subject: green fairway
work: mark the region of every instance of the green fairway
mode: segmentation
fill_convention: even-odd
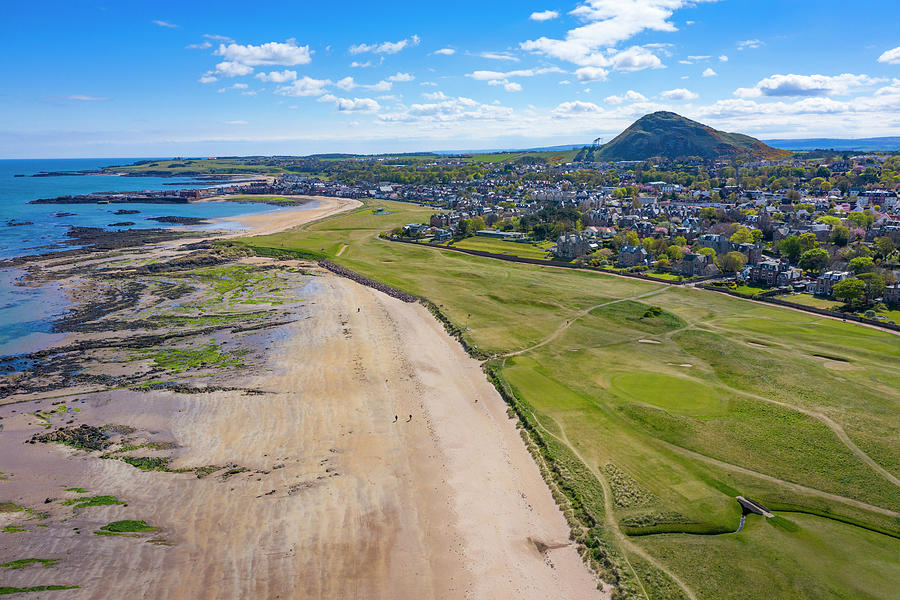
[[[482,251],[491,253],[512,255],[525,258],[538,259],[550,259],[547,250],[528,243],[508,241],[478,236],[464,239],[453,243],[452,247],[465,249]]]
[[[380,239],[378,235],[402,224],[427,221],[431,210],[408,204],[372,200],[361,209],[280,234],[246,239],[245,243],[264,248],[321,252],[347,268],[432,301],[453,323],[465,330],[464,341],[495,357],[486,365],[514,407],[543,461],[579,542],[585,542],[606,577],[617,577],[625,593],[646,598],[892,598],[900,574],[900,338],[892,333],[701,290],[592,272],[513,263]],[[770,522],[751,515],[746,529],[735,535],[741,512],[734,496],[747,495],[777,510],[791,508],[813,514],[781,513]],[[475,243],[540,249],[526,244],[475,238]],[[391,214],[373,214],[379,206]]]

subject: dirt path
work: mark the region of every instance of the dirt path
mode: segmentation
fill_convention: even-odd
[[[233,464],[245,469],[228,477],[141,471],[119,461],[98,459],[54,444],[23,445],[37,427],[26,404],[0,407],[4,428],[0,443],[9,500],[51,513],[42,529],[26,518],[26,532],[0,536],[0,557],[8,560],[31,557],[64,559],[54,569],[28,568],[4,573],[4,586],[79,585],[81,589],[54,592],[54,598],[140,597],[152,592],[153,598],[367,598],[376,599],[481,598],[603,598],[568,538],[569,528],[506,412],[506,407],[479,367],[422,306],[404,303],[328,273],[311,283],[308,317],[287,327],[287,336],[269,350],[269,369],[247,374],[240,383],[266,392],[248,397],[236,392],[185,395],[168,392],[109,392],[84,398],[77,422],[91,424],[120,423],[158,432],[180,447],[172,467]],[[44,498],[66,497],[66,487],[83,487],[93,494],[114,495],[129,505],[86,508],[75,515],[58,501],[43,505]],[[160,528],[150,536],[135,538],[92,535],[100,525],[120,519],[140,519]],[[551,548],[541,554],[533,539]]]
[[[604,475],[588,461],[583,458],[576,447],[567,438],[564,428],[559,427],[562,437],[553,433],[542,424],[532,411],[532,417],[545,433],[555,438],[560,442],[566,445],[576,456],[593,474],[603,488],[604,504],[604,519],[607,530],[614,534],[619,545],[623,550],[623,555],[628,566],[641,589],[645,598],[649,600],[650,597],[644,586],[641,578],[633,568],[625,552],[630,552],[638,556],[672,579],[672,580],[690,600],[698,600],[692,590],[676,575],[642,548],[632,542],[621,530],[616,520],[613,506],[612,491]]]
[[[762,479],[766,481],[784,486],[796,492],[817,496],[894,518],[900,518],[900,512],[868,504],[861,501],[786,481],[766,474],[754,471],[701,454],[661,440],[657,439],[656,442],[669,449],[681,454],[721,468]]]
[[[537,349],[553,341],[579,319],[599,308],[627,301],[637,300],[662,293],[668,290],[666,286],[646,293],[625,298],[618,299],[594,305],[577,312],[562,324],[552,333],[541,341],[527,348],[513,352],[494,356],[493,358],[506,358],[521,355]]]

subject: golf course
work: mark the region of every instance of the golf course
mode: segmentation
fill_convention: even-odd
[[[282,253],[324,258],[375,280],[428,300],[483,364],[487,375],[510,404],[510,416],[519,420],[523,435],[589,560],[620,597],[656,599],[791,598],[892,598],[900,580],[900,339],[889,332],[697,289],[592,272],[507,262],[421,245],[391,242],[379,235],[408,223],[427,222],[431,208],[372,199],[356,210],[281,233],[235,241],[265,254]],[[748,514],[744,525],[737,496],[749,497],[767,507],[775,517]]]

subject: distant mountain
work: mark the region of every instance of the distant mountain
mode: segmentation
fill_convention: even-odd
[[[592,153],[593,161],[643,160],[653,157],[663,157],[671,159],[693,156],[698,156],[707,159],[775,159],[791,155],[788,151],[773,148],[754,138],[740,134],[723,132],[671,112],[657,112],[643,116],[611,141],[595,150],[585,149],[585,154]],[[592,158],[585,156],[586,161]]]
[[[776,147],[794,151],[813,150],[864,151],[895,151],[900,150],[900,137],[877,137],[873,138],[851,139],[816,138],[808,139],[789,139],[767,140],[766,143]]]

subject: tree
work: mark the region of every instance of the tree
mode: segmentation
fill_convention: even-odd
[[[855,274],[868,273],[873,271],[875,266],[872,258],[860,256],[850,260],[849,267]]]
[[[835,284],[832,291],[832,295],[838,300],[846,303],[851,304],[859,299],[865,294],[866,288],[865,282],[856,278],[849,278]]]
[[[827,266],[830,256],[826,250],[819,248],[813,248],[804,252],[801,256],[799,261],[799,265],[802,269],[817,272],[821,272]]]
[[[867,301],[872,302],[875,298],[879,297],[884,293],[885,287],[885,279],[881,274],[870,272],[859,274],[858,279],[865,283],[865,297]]]
[[[868,229],[871,227],[874,221],[874,215],[868,210],[864,212],[855,212],[848,215],[847,220],[855,224],[858,228]]]
[[[812,249],[818,247],[818,241],[815,234],[811,232],[807,232],[799,235],[799,240],[801,247],[804,252]]]
[[[683,259],[684,253],[682,246],[676,245],[670,245],[667,249],[666,253],[670,260],[674,261]]]
[[[839,246],[845,246],[848,244],[850,237],[850,232],[848,228],[842,225],[834,226],[830,235],[831,242]]]
[[[764,232],[758,229],[753,229],[751,231],[752,243],[758,243],[762,242],[764,238]]]
[[[736,244],[751,243],[753,239],[749,229],[742,225],[738,225],[735,231],[730,238],[731,242]]]
[[[795,236],[789,236],[777,242],[778,248],[780,253],[788,257],[790,261],[795,261],[799,258],[803,251],[803,249],[799,237]]]
[[[634,230],[629,230],[626,234],[625,239],[626,245],[633,246],[639,246],[640,242],[638,234]]]
[[[746,265],[746,257],[743,253],[734,251],[736,252],[730,252],[720,258],[718,267],[724,272],[735,273],[741,270]]]
[[[677,236],[674,240],[674,244],[678,245],[683,247],[687,245],[687,241],[685,237],[681,236]],[[886,239],[891,240],[888,238],[884,238]]]
[[[817,219],[817,222],[825,223],[833,227],[841,224],[841,220],[837,217],[832,215],[823,215]]]
[[[886,258],[890,256],[895,250],[895,246],[891,238],[884,236],[875,238],[874,242],[874,246],[879,256]]]
[[[710,260],[715,261],[717,254],[715,250],[711,248],[704,247],[697,250],[697,254],[706,255],[710,257]]]

